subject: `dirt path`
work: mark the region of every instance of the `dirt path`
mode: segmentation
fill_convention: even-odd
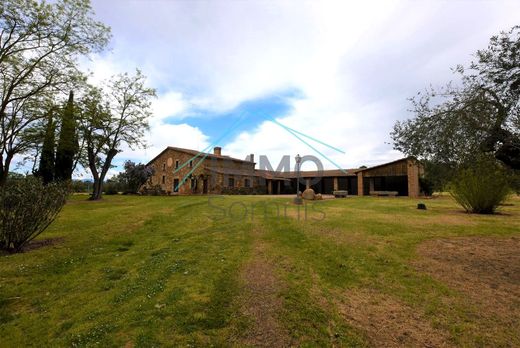
[[[267,245],[257,238],[254,243],[251,260],[245,266],[241,273],[243,284],[242,294],[240,301],[241,313],[252,321],[249,330],[244,337],[243,336],[238,344],[259,347],[285,347],[289,346],[290,339],[287,333],[279,323],[277,316],[280,312],[283,304],[279,294],[282,285],[273,272],[274,268],[273,263],[266,254]]]

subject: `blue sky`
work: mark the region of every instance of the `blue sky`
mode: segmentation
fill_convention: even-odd
[[[233,125],[238,122],[237,127],[226,136],[226,140],[235,138],[240,132],[254,129],[263,122],[272,118],[282,117],[290,113],[292,106],[290,101],[300,98],[300,91],[289,89],[272,94],[249,100],[245,100],[232,109],[223,111],[215,111],[203,109],[195,109],[191,111],[187,117],[183,118],[183,122],[187,123],[202,130],[208,136],[210,141],[218,139]],[[173,124],[177,122],[175,116],[165,119],[165,122]]]
[[[92,82],[97,83],[113,74],[140,68],[148,77],[148,84],[158,90],[147,136],[148,148],[135,150],[125,148],[116,158],[116,165],[127,159],[147,162],[168,145],[202,150],[213,142],[239,117],[244,117],[243,125],[219,143],[225,154],[242,158],[251,153],[268,156],[276,164],[283,155],[314,154],[312,150],[267,119],[272,118],[344,150],[344,154],[319,146],[320,151],[345,168],[372,165],[399,158],[403,155],[393,150],[389,134],[395,121],[410,118],[408,98],[430,85],[439,86],[454,78],[450,68],[469,62],[477,49],[486,47],[490,36],[519,23],[520,1],[412,1],[236,1],[195,1],[93,0],[93,7],[98,18],[112,27],[113,33],[110,50],[85,62],[84,66],[93,73]],[[332,166],[324,161],[325,168]]]

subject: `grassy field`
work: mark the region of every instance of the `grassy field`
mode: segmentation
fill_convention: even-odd
[[[515,197],[494,216],[466,215],[448,196],[424,201],[429,210],[416,210],[417,200],[402,198],[380,198],[358,197],[316,202],[299,211],[285,198],[245,196],[209,197],[152,197],[106,196],[102,202],[87,202],[84,196],[75,196],[67,204],[57,219],[40,238],[42,246],[19,254],[0,255],[0,346],[113,346],[136,347],[167,346],[443,346],[520,346],[520,271],[520,203]]]

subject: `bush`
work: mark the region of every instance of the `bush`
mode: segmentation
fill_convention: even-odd
[[[420,191],[426,196],[430,196],[433,194],[435,185],[429,178],[425,177],[420,177],[419,180]]]
[[[425,181],[422,184],[420,181],[421,188],[426,195],[431,195],[434,192],[441,192],[445,190],[453,178],[455,174],[455,170],[457,167],[456,163],[447,163],[428,161],[422,161],[424,168],[424,176],[421,178]],[[426,194],[429,190],[431,194]]]
[[[88,193],[92,190],[93,182],[91,181],[76,180],[72,180],[71,184],[71,188],[74,193]]]
[[[167,193],[162,189],[161,185],[158,185],[158,184],[151,187],[145,187],[142,189],[142,193],[143,195],[158,196],[164,195]]]
[[[0,248],[5,250],[16,251],[20,251],[24,245],[43,232],[55,218],[64,205],[69,192],[67,186],[63,184],[52,184],[44,185],[40,180],[33,177],[28,177],[23,179],[9,180],[4,187],[0,189]]]
[[[512,189],[516,194],[520,195],[520,170],[510,170],[510,185]]]
[[[266,194],[267,190],[266,186],[257,186],[253,187],[226,187],[222,188],[221,193],[221,194],[228,195],[251,195]]]
[[[107,195],[117,195],[119,191],[118,188],[119,188],[117,184],[112,182],[106,182],[103,186],[103,192]]]
[[[267,192],[267,187],[263,185],[261,185],[253,188],[253,190],[252,194],[255,195],[259,195],[266,194]]]
[[[240,187],[224,187],[223,189],[222,187],[221,193],[225,195],[248,195],[253,194],[253,190],[252,188]]]
[[[469,166],[464,167],[456,173],[449,186],[449,191],[456,201],[468,212],[483,214],[491,214],[495,212],[498,206],[506,200],[510,192],[510,186],[509,188],[510,179],[505,169],[498,164],[493,158],[479,159]]]

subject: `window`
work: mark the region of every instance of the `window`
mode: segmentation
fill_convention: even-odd
[[[175,168],[178,169],[179,165],[179,160],[176,160],[175,163]]]
[[[246,178],[245,180],[244,178],[244,187],[249,188],[250,186],[250,179]]]
[[[191,188],[192,190],[196,190],[197,186],[197,180],[195,179],[191,179]]]
[[[178,192],[179,190],[179,179],[174,179],[173,188],[173,192]]]
[[[189,163],[189,167],[192,168],[193,166],[193,160],[190,160]]]
[[[166,169],[166,163],[163,163],[163,171],[167,170]]]
[[[165,177],[163,174],[162,179],[162,184],[165,184]]]
[[[234,187],[234,178],[229,178],[228,181],[228,187]]]

